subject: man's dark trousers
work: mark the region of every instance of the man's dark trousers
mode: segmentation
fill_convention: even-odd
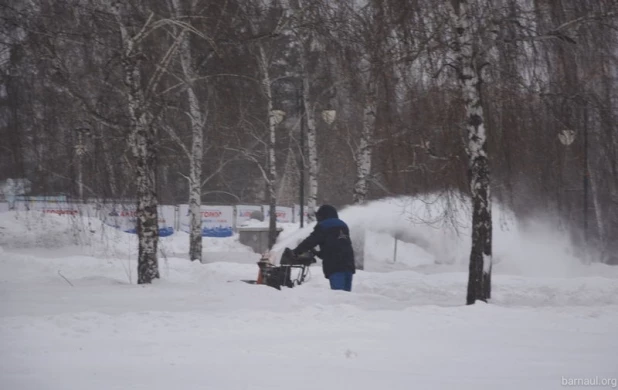
[[[352,272],[337,272],[332,274],[329,278],[330,284],[332,290],[340,290],[351,291],[352,287],[352,282],[353,276]]]

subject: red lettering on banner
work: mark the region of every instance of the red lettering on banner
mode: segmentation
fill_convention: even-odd
[[[48,213],[60,215],[77,215],[79,211],[75,210],[71,210],[53,209],[44,209],[43,211],[44,213]]]
[[[222,213],[219,211],[203,211],[202,214],[202,216],[207,218],[212,217],[216,218],[221,216]]]

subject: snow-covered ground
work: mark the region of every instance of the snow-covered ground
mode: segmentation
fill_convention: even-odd
[[[237,237],[205,239],[204,265],[187,261],[188,235],[180,233],[161,239],[160,280],[149,286],[136,285],[136,237],[114,230],[95,220],[21,212],[0,213],[0,389],[100,390],[119,389],[450,389],[535,389],[584,388],[591,380],[601,388],[615,388],[618,375],[618,268],[598,264],[582,265],[567,241],[559,233],[539,223],[504,227],[506,218],[497,218],[492,303],[464,306],[469,238],[464,225],[460,236],[446,227],[415,224],[401,216],[400,203],[378,202],[365,207],[345,209],[340,215],[352,225],[373,228],[366,238],[366,270],[356,273],[352,293],[330,291],[318,265],[312,268],[310,280],[300,287],[280,290],[243,283],[240,279],[256,279],[258,255],[239,243]],[[286,224],[274,252],[293,245],[313,228],[300,229]],[[398,242],[395,260],[393,233],[405,240]]]

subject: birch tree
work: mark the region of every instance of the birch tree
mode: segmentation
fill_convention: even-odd
[[[318,181],[318,165],[317,132],[314,106],[311,99],[312,84],[312,78],[315,74],[310,67],[309,60],[310,49],[314,43],[314,38],[308,29],[305,25],[308,4],[302,0],[297,0],[297,3],[292,8],[297,17],[297,27],[296,37],[298,41],[299,52],[301,92],[302,105],[305,118],[301,118],[306,124],[307,150],[308,172],[307,215],[307,222],[310,223],[315,220],[315,214],[317,207]],[[301,125],[301,132],[303,128]],[[303,163],[303,170],[305,161]]]
[[[127,5],[120,2],[113,2],[110,7],[117,23],[121,42],[120,59],[122,65],[130,125],[128,139],[136,164],[135,178],[136,182],[137,202],[136,216],[137,220],[137,232],[139,240],[138,263],[138,284],[150,283],[159,276],[157,252],[158,248],[158,207],[156,173],[157,151],[157,128],[154,123],[156,119],[154,112],[154,98],[163,75],[182,42],[182,35],[176,36],[169,46],[159,62],[156,70],[145,80],[142,68],[143,56],[141,52],[143,40],[160,26],[167,24],[166,20],[156,20],[152,11],[139,29],[134,29],[135,23],[131,11],[126,9]]]
[[[147,284],[159,277],[157,253],[158,249],[157,170],[157,153],[156,100],[159,86],[165,72],[178,47],[179,40],[175,39],[163,52],[159,60],[148,64],[144,53],[147,47],[146,40],[170,21],[166,19],[157,19],[154,14],[141,4],[130,7],[117,0],[103,6],[90,16],[98,22],[104,23],[115,38],[115,42],[106,47],[109,54],[118,60],[121,77],[117,84],[111,87],[123,101],[119,106],[126,111],[128,122],[126,126],[114,120],[109,119],[110,113],[102,113],[100,107],[89,91],[82,91],[69,66],[72,59],[66,55],[68,51],[59,52],[58,48],[67,43],[51,41],[44,46],[45,58],[49,59],[58,86],[78,103],[78,107],[82,108],[96,123],[125,132],[127,144],[133,158],[133,175],[136,194],[136,227],[138,238],[138,284]],[[82,33],[85,40],[80,43],[84,49],[92,42],[85,38],[87,34]],[[155,65],[154,70],[147,72],[148,65]],[[140,17],[147,15],[145,20]],[[104,83],[111,84],[107,79]],[[115,116],[121,117],[116,111]]]
[[[185,28],[180,27],[181,31],[175,34],[179,34],[180,44],[178,49],[182,73],[182,80],[185,86],[188,108],[187,115],[190,121],[191,137],[191,144],[189,149],[171,126],[165,126],[168,133],[181,147],[183,153],[189,162],[189,174],[187,178],[189,186],[190,242],[189,256],[191,261],[202,261],[202,216],[201,212],[202,178],[202,169],[204,146],[204,134],[206,118],[205,105],[198,94],[196,85],[199,74],[195,68],[190,40],[190,32]],[[177,21],[194,14],[195,2],[182,3],[178,0],[171,0],[171,5]]]
[[[482,68],[484,64],[483,55],[486,48],[482,47],[483,41],[479,35],[482,31],[474,17],[480,11],[473,8],[468,0],[451,0],[451,15],[455,35],[454,50],[457,79],[465,107],[469,181],[473,211],[472,220],[472,246],[470,255],[468,289],[466,300],[467,304],[474,304],[476,300],[487,301],[490,297],[492,258],[492,223],[489,162],[487,151],[487,129],[481,96]]]
[[[275,148],[276,144],[276,126],[281,120],[278,113],[274,112],[271,85],[271,79],[269,69],[269,60],[262,44],[257,44],[258,65],[261,77],[260,84],[262,93],[266,102],[266,116],[268,120],[268,134],[267,151],[268,149],[266,182],[269,205],[269,249],[275,244],[277,236],[276,227],[277,217],[276,213],[277,199],[276,188],[277,172]]]
[[[535,0],[535,23],[545,27],[545,32],[539,35],[522,34],[521,39],[532,42],[545,56],[545,62],[536,65],[548,73],[545,90],[536,91],[555,112],[560,135],[570,132],[574,137],[572,146],[562,146],[566,149],[578,149],[581,157],[576,166],[564,170],[572,175],[568,190],[571,194],[573,186],[581,188],[582,194],[575,205],[567,203],[566,213],[570,214],[574,210],[580,210],[580,226],[570,226],[582,243],[582,254],[589,262],[595,251],[599,249],[601,261],[612,263],[618,262],[618,244],[614,238],[618,235],[618,171],[617,159],[618,141],[614,111],[610,107],[615,106],[616,79],[609,74],[615,73],[617,68],[614,55],[618,37],[616,31],[618,20],[618,3],[609,1],[579,3],[570,1],[552,3],[544,8]],[[594,223],[588,224],[590,206],[594,209]]]
[[[472,304],[477,300],[486,301],[491,298],[492,240],[492,223],[489,158],[487,152],[487,146],[490,133],[488,129],[483,99],[481,95],[484,78],[483,68],[501,65],[489,51],[502,44],[519,45],[520,53],[530,49],[522,44],[526,42],[538,42],[554,40],[575,44],[575,40],[568,35],[567,30],[587,21],[599,19],[600,15],[596,13],[581,16],[565,22],[544,32],[532,29],[526,19],[526,13],[511,2],[507,15],[503,14],[504,9],[495,8],[490,4],[474,0],[450,0],[450,18],[454,33],[455,39],[452,45],[457,81],[463,101],[466,115],[466,149],[468,156],[469,186],[473,208],[472,225],[472,245],[470,259],[467,304]],[[510,72],[506,69],[500,69],[504,75]],[[521,81],[525,78],[520,75],[516,75]],[[500,80],[491,80],[494,84]]]
[[[271,74],[272,58],[275,54],[274,46],[274,39],[287,27],[288,19],[285,14],[276,4],[269,1],[261,2],[259,1],[255,4],[251,3],[247,4],[246,15],[246,21],[252,36],[249,40],[251,52],[256,60],[259,90],[264,102],[265,111],[263,115],[265,125],[267,129],[266,146],[266,170],[258,164],[265,180],[269,209],[269,249],[275,244],[277,237],[277,217],[276,213],[277,199],[277,161],[276,154],[277,126],[283,119],[283,112],[274,109],[272,85],[274,80]]]
[[[351,90],[355,91],[358,99],[357,103],[361,108],[362,115],[359,134],[355,138],[359,140],[353,143],[353,153],[355,165],[355,179],[352,191],[354,204],[363,204],[368,197],[372,168],[373,151],[376,144],[376,132],[379,98],[386,99],[380,79],[387,71],[389,59],[387,35],[388,36],[388,23],[384,10],[383,0],[374,0],[369,2],[368,7],[357,7],[351,6],[347,10],[352,26],[349,39],[355,42],[357,61],[343,65],[349,81]]]
[[[369,178],[371,174],[372,156],[372,151],[374,143],[374,134],[377,108],[375,102],[375,96],[372,92],[368,91],[365,101],[363,109],[362,127],[359,142],[354,154],[356,167],[356,178],[353,190],[353,202],[356,204],[362,204],[366,201],[369,190]]]

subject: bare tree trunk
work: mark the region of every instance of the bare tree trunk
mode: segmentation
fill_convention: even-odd
[[[194,88],[194,83],[195,75],[193,70],[191,50],[189,44],[188,37],[185,37],[180,48],[180,55],[182,67],[186,78],[187,88],[187,92],[189,103],[189,111],[191,123],[192,141],[191,152],[189,157],[190,163],[189,186],[190,236],[190,250],[189,254],[191,261],[202,261],[202,225],[201,202],[202,165],[203,157],[203,141],[204,119],[200,107],[200,103]]]
[[[142,95],[139,90],[140,80],[140,72],[130,58],[123,58],[123,65],[125,72],[125,83],[130,90],[129,97],[129,108],[131,127],[131,141],[133,153],[136,160],[137,222],[137,231],[139,243],[138,256],[138,284],[146,284],[159,277],[157,253],[158,245],[158,217],[156,185],[156,130],[152,123],[151,115],[147,112],[141,110],[145,107]]]
[[[189,188],[190,242],[189,257],[191,261],[202,261],[202,229],[201,196],[203,153],[205,118],[201,110],[202,105],[196,90],[195,81],[198,77],[193,61],[193,57],[188,32],[185,28],[180,34],[179,54],[182,73],[187,95],[191,132],[191,149],[186,148],[182,140],[178,137],[173,129],[168,127],[168,131],[186,153],[190,165],[188,178]],[[180,20],[184,17],[194,12],[194,2],[187,2],[184,9],[179,0],[170,0],[175,15]]]
[[[189,199],[190,223],[191,227],[190,232],[190,250],[189,254],[191,261],[202,261],[202,229],[201,196],[202,165],[203,155],[203,122],[202,115],[199,109],[199,104],[192,87],[189,87],[187,91],[189,96],[192,134],[192,144],[190,162],[189,187]]]
[[[276,128],[277,122],[276,117],[273,112],[273,107],[271,85],[271,81],[268,66],[268,60],[264,49],[260,44],[259,49],[259,62],[262,78],[261,82],[262,90],[267,101],[267,111],[269,126],[269,136],[267,145],[268,159],[268,165],[266,185],[269,198],[269,249],[275,244],[277,237],[276,224],[277,220],[276,209],[277,202],[276,185],[277,174],[276,167],[276,157],[275,153],[276,139]]]
[[[136,160],[136,178],[137,205],[136,216],[137,220],[138,250],[138,284],[147,284],[159,276],[157,252],[158,248],[158,205],[156,189],[156,144],[157,134],[142,85],[141,72],[139,66],[140,56],[136,55],[136,43],[139,39],[138,36],[130,36],[127,28],[123,21],[119,3],[113,3],[112,8],[118,22],[121,36],[123,51],[122,49],[121,61],[124,73],[124,81],[127,91],[128,107],[130,122],[129,142]]]
[[[303,97],[304,111],[307,117],[307,134],[308,170],[308,184],[307,206],[308,217],[307,218],[309,223],[315,220],[315,212],[317,208],[318,178],[318,166],[317,143],[317,135],[315,119],[315,113],[311,106],[309,94],[310,82],[308,72],[303,72]],[[305,56],[301,56],[303,60]],[[303,63],[303,68],[306,66]]]
[[[472,18],[467,0],[454,0],[452,4],[454,9],[453,15],[457,37],[457,43],[455,51],[458,70],[458,82],[464,99],[466,112],[467,146],[469,161],[470,188],[472,197],[473,214],[472,223],[472,245],[470,257],[467,299],[467,304],[474,304],[476,300],[486,301],[490,298],[491,288],[492,248],[492,224],[490,190],[490,174],[486,147],[487,137],[481,97],[481,87],[482,79],[479,59],[476,55],[475,43],[481,41],[479,37],[475,37],[472,28]]]
[[[100,128],[101,124],[97,124],[96,127],[97,131],[101,144],[101,150],[103,157],[103,161],[105,165],[106,173],[106,181],[108,182],[110,191],[112,197],[118,197],[118,189],[115,171],[112,162],[112,156],[109,149],[108,144],[107,137],[104,136],[104,132]]]
[[[317,133],[315,117],[315,112],[311,104],[310,94],[311,80],[309,65],[306,49],[311,39],[306,32],[301,31],[299,35],[300,49],[300,62],[302,82],[302,97],[303,111],[306,116],[306,129],[308,169],[307,217],[307,223],[315,222],[315,213],[317,209],[318,179],[318,170]],[[305,3],[300,0],[295,11],[301,13],[301,19]],[[301,132],[303,127],[301,125]]]
[[[270,134],[268,146],[268,177],[267,186],[269,197],[269,249],[273,247],[277,238],[276,226],[277,218],[276,212],[277,198],[275,189],[276,177],[276,164],[275,147],[276,135],[275,130],[276,126],[272,112],[272,101],[269,97],[268,105],[269,109],[269,116]]]
[[[617,161],[618,147],[618,135],[615,129],[613,115],[609,109],[603,115],[601,122],[595,131],[597,142],[593,150],[597,151],[594,158],[595,164],[589,160],[588,171],[590,175],[589,181],[591,186],[592,197],[596,214],[599,237],[599,245],[601,249],[601,261],[614,265],[618,265],[618,219],[618,165]]]
[[[361,204],[365,202],[368,194],[368,178],[371,172],[372,158],[372,150],[376,113],[375,98],[371,95],[367,99],[364,109],[363,126],[360,139],[355,158],[357,175],[353,192],[353,200],[355,204]]]
[[[137,173],[136,177],[137,191],[137,232],[139,239],[138,276],[138,284],[151,283],[153,279],[159,278],[157,253],[158,245],[158,217],[156,185],[156,149],[155,145],[156,137],[155,127],[142,118],[136,127],[135,148],[137,163]]]

